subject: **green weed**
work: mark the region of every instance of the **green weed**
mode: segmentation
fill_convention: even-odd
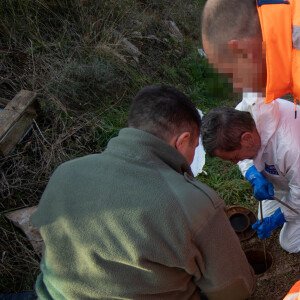
[[[227,205],[241,205],[249,207],[253,207],[257,201],[253,197],[251,189],[251,186],[248,181],[244,179],[237,165],[233,164],[230,162],[225,162],[218,158],[211,158],[206,156],[206,163],[204,169],[207,175],[203,173],[198,176],[198,179],[202,182],[207,184],[217,191],[221,198],[225,201]]]

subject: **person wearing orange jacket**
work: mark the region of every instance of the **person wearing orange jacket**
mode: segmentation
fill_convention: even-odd
[[[300,300],[300,281],[297,281],[290,290],[283,300]]]
[[[202,23],[202,36],[204,49],[210,63],[221,73],[227,76],[232,83],[235,90],[244,93],[242,103],[251,100],[251,107],[255,105],[256,117],[262,120],[261,128],[267,128],[271,126],[264,116],[268,111],[267,104],[260,105],[263,100],[266,104],[288,93],[294,95],[295,113],[290,108],[290,126],[296,126],[297,110],[297,101],[300,97],[300,1],[291,0],[208,0],[204,8]],[[245,170],[246,177],[254,188],[254,195],[259,200],[272,199],[273,187],[271,183],[265,179],[261,172],[265,170],[261,165],[262,161],[256,158],[256,163]],[[267,237],[258,233],[266,233],[266,225],[260,225],[256,230],[261,238]],[[268,117],[275,120],[277,116],[270,105]],[[279,218],[285,222],[282,211]],[[288,252],[299,252],[294,250],[288,247]],[[279,217],[274,214],[273,218]]]
[[[233,84],[234,89],[245,92],[259,92],[265,97],[265,102],[268,103],[288,93],[293,94],[295,101],[300,98],[300,2],[295,0],[208,0],[204,8],[202,23],[202,36],[204,49],[209,60],[219,72],[229,77]]]

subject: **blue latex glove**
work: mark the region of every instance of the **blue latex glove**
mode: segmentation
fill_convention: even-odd
[[[247,171],[245,175],[245,177],[250,183],[254,190],[254,195],[257,200],[266,200],[264,199],[274,200],[268,195],[274,195],[274,191],[273,184],[267,180],[265,178],[256,168],[253,164]]]
[[[260,219],[255,223],[251,227],[256,230],[258,235],[260,239],[268,238],[273,230],[277,228],[286,222],[286,221],[282,212],[280,208],[278,208],[273,215],[270,216],[263,219],[263,223],[262,224]]]

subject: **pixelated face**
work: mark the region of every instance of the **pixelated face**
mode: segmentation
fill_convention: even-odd
[[[243,146],[239,149],[232,151],[226,151],[217,149],[215,150],[215,154],[216,156],[222,158],[220,159],[231,161],[236,164],[237,163],[245,159],[254,159],[257,154],[259,150],[259,149],[260,144],[258,147],[249,147]]]
[[[217,48],[207,42],[203,38],[203,43],[205,52],[209,61],[212,65],[219,73],[228,78],[233,85],[234,90],[238,92],[246,91],[263,92],[265,91],[266,79],[266,68],[263,48],[261,41],[254,40],[240,41],[230,41],[228,45],[228,50],[217,49]]]

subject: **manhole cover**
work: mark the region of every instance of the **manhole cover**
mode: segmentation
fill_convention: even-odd
[[[233,227],[236,232],[242,232],[248,228],[250,222],[248,216],[242,213],[234,213],[236,214],[232,214],[229,219],[232,227]]]
[[[250,226],[253,224],[257,221],[257,219],[254,213],[249,209],[245,207],[236,205],[227,208],[227,215],[233,228],[238,236],[240,241],[243,241],[251,238],[255,233],[256,231]]]

